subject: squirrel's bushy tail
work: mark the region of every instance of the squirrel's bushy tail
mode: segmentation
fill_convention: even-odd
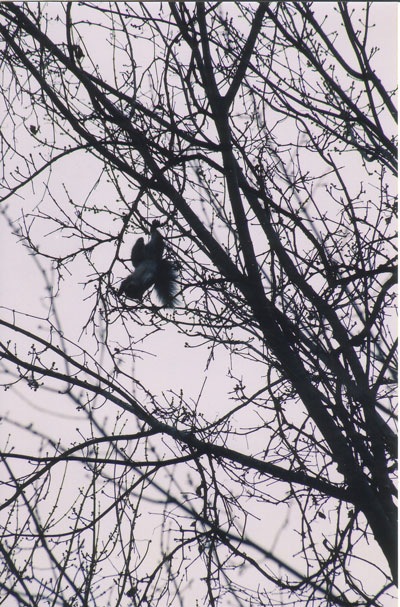
[[[154,282],[154,284],[157,294],[163,305],[170,307],[174,307],[175,303],[175,297],[178,291],[177,276],[177,272],[173,264],[168,259],[161,259],[158,264]]]

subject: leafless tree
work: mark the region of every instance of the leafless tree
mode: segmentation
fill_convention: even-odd
[[[3,217],[42,275],[45,312],[39,316],[29,301],[1,308],[2,410],[1,604],[91,606],[244,605],[389,605],[397,579],[395,488],[395,354],[394,293],[396,281],[395,223],[396,115],[389,76],[379,67],[389,59],[373,45],[374,23],[381,9],[378,3],[247,2],[233,3],[1,3],[3,113],[1,128]],[[162,306],[150,288],[139,302],[117,296],[121,281],[132,271],[128,256],[135,239],[147,236],[155,219],[166,242],[166,257],[179,274],[178,304],[172,309]],[[156,383],[171,358],[177,362],[176,378],[165,388]],[[15,267],[19,286],[29,279]]]

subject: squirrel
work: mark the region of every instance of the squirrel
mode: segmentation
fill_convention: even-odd
[[[157,294],[163,306],[170,307],[174,307],[176,300],[176,294],[178,289],[177,282],[177,273],[172,263],[168,260],[163,258],[164,246],[164,242],[163,238],[157,229],[159,222],[154,220],[151,227],[151,236],[149,242],[145,245],[142,237],[137,240],[133,246],[131,253],[131,260],[135,270],[126,278],[122,282],[118,292],[118,296],[125,295],[127,298],[141,301],[146,291],[154,285]]]

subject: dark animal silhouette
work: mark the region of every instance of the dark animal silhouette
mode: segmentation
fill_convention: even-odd
[[[176,299],[177,285],[177,273],[172,263],[168,260],[163,258],[164,246],[164,242],[163,238],[157,229],[159,223],[154,220],[151,229],[151,236],[149,242],[145,245],[142,237],[137,240],[133,246],[131,253],[131,260],[135,269],[133,273],[123,280],[119,289],[118,294],[120,296],[124,294],[127,298],[141,301],[146,291],[153,286],[160,300],[164,306],[173,307]]]

